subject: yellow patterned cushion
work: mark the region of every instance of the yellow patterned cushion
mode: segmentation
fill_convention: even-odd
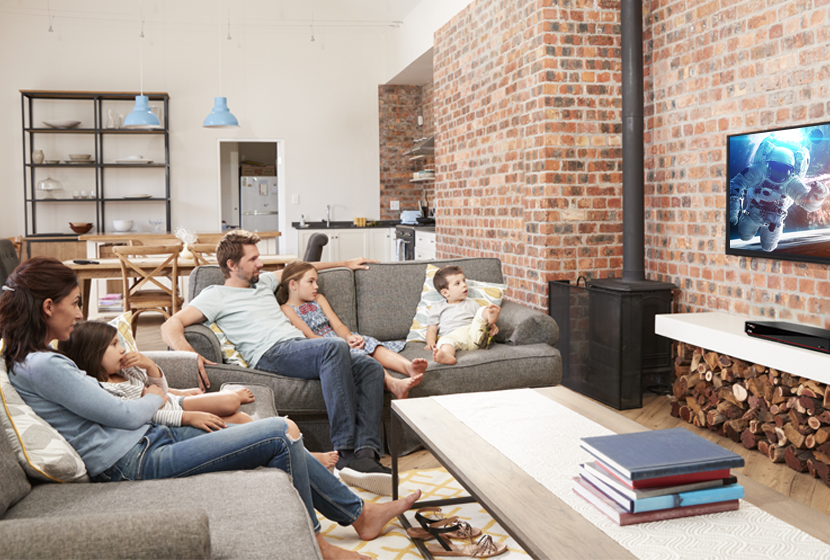
[[[36,414],[23,400],[10,383],[4,360],[0,357],[0,399],[2,403],[0,410],[0,422],[19,462],[28,476],[35,479],[53,482],[88,482],[89,478],[83,461],[71,445],[50,425]]]
[[[416,312],[406,341],[426,341],[428,309],[433,303],[444,301],[444,297],[433,287],[433,278],[439,267],[427,265],[425,281],[423,286],[421,299],[416,308]],[[475,299],[480,306],[495,304],[501,307],[504,292],[507,288],[506,284],[488,283],[467,279],[468,297]]]
[[[218,326],[216,323],[212,323],[209,327],[211,331],[215,334],[222,348],[226,363],[240,366],[246,368],[250,367],[232,343]]]
[[[133,337],[131,324],[132,312],[128,310],[128,312],[123,313],[107,323],[109,324],[117,329],[119,342],[124,347],[127,352],[134,352],[138,351],[137,345]]]

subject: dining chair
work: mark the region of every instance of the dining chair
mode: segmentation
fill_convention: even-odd
[[[303,260],[306,262],[319,262],[322,257],[323,247],[328,243],[329,239],[327,235],[322,233],[314,233],[309,237]]]
[[[215,259],[213,261],[209,261],[206,257],[211,256],[215,257],[216,253],[217,245],[213,243],[195,243],[187,246],[192,254],[195,261],[198,266],[212,264],[216,264]]]
[[[182,244],[162,246],[113,246],[113,251],[117,256],[121,265],[124,311],[132,311],[131,327],[134,335],[136,330],[138,316],[146,311],[155,311],[161,313],[167,319],[178,311],[183,302],[178,290],[178,259],[182,249]],[[169,286],[160,280],[169,279]]]

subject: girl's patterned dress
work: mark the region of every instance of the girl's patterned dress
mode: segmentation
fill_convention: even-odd
[[[323,337],[338,337],[336,333],[331,327],[328,319],[320,306],[314,301],[309,301],[298,307],[290,306],[298,315],[310,328],[317,335]],[[372,337],[364,336],[364,347],[361,349],[352,348],[350,349],[353,354],[366,354],[371,355],[378,346],[383,346],[392,351],[398,353],[405,347],[405,341],[388,341],[382,342]]]

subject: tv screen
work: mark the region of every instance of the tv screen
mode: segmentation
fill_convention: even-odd
[[[830,264],[830,123],[821,123],[727,136],[726,253],[734,255],[773,258]]]

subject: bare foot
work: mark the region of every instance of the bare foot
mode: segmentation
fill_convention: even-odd
[[[352,559],[359,560],[370,560],[370,557],[357,552],[349,551],[340,548],[330,544],[320,535],[320,534],[316,534],[316,538],[323,560],[348,560]]]
[[[436,347],[433,351],[433,360],[437,363],[448,365],[453,365],[457,363],[457,359],[452,355],[443,352],[440,347]]]
[[[398,399],[403,399],[407,398],[410,390],[422,382],[423,378],[423,374],[419,374],[409,378],[399,379],[387,374],[385,378],[386,380],[386,389],[394,395]]]
[[[253,393],[249,389],[245,388],[241,388],[233,391],[240,399],[240,403],[243,404],[254,402],[255,398]]]
[[[362,540],[372,540],[380,535],[387,523],[401,514],[410,509],[415,502],[421,497],[421,490],[417,490],[405,498],[403,498],[393,501],[377,504],[369,502],[364,502],[363,510],[358,518],[352,526]]]
[[[405,373],[411,377],[414,377],[424,373],[428,366],[428,361],[422,358],[415,358],[406,368]]]
[[[311,452],[311,455],[321,463],[325,467],[328,469],[334,467],[338,459],[338,451],[331,451],[325,453],[315,452]]]

